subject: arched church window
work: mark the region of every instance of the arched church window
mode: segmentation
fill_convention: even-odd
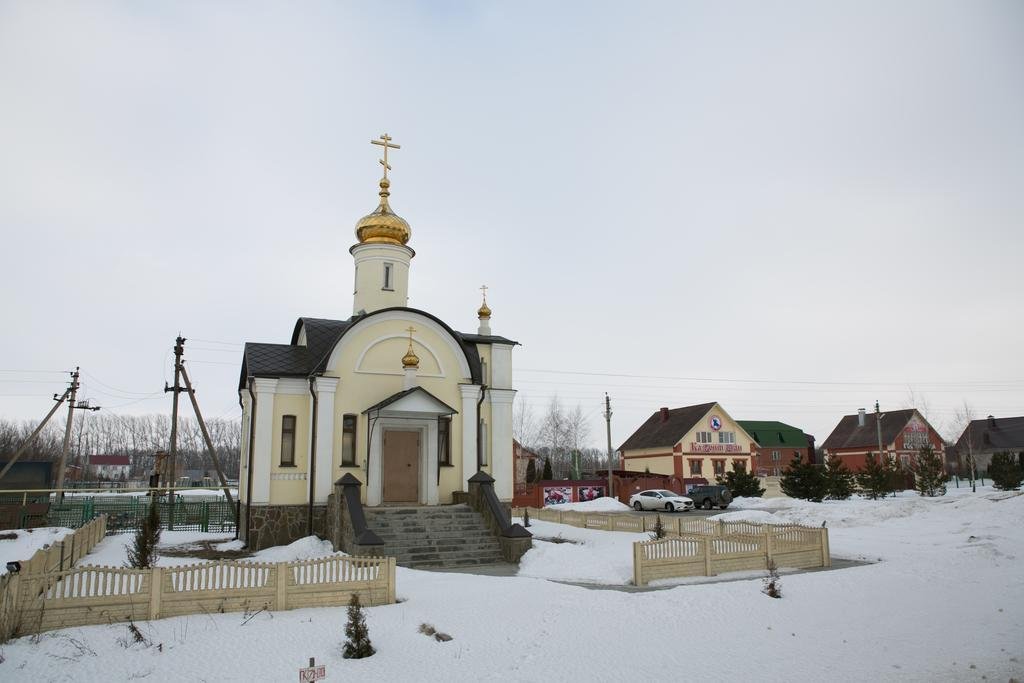
[[[393,290],[393,264],[385,262],[383,265],[383,282],[382,289],[387,290]]]
[[[355,466],[356,462],[356,438],[357,416],[353,414],[344,414],[343,419],[342,454],[341,463],[341,467],[348,467]]]
[[[296,417],[293,415],[286,415],[282,417],[280,461],[281,467],[295,467],[295,435]]]

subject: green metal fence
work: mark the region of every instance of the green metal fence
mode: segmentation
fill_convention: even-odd
[[[50,503],[47,523],[51,526],[78,528],[101,514],[107,514],[107,533],[131,532],[137,530],[148,513],[151,498],[147,496],[112,495],[91,497],[77,496],[73,498],[66,497],[63,503]],[[161,500],[157,502],[163,529],[211,532],[230,532],[235,530],[236,507],[223,498],[210,500],[176,500],[172,502]]]

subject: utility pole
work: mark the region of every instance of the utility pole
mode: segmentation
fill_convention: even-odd
[[[0,473],[0,479],[2,479],[21,456],[25,452],[65,400],[67,400],[71,392],[70,386],[59,398],[55,392],[52,398],[56,403],[32,433],[8,462]]]
[[[606,421],[607,449],[608,461],[607,465],[608,469],[608,496],[613,498],[613,480],[612,473],[613,469],[612,462],[613,455],[612,450],[610,423],[612,412],[610,406],[610,399],[606,391],[605,402],[605,412],[604,414]]]
[[[876,417],[877,437],[878,442],[880,465],[883,454],[883,447],[881,425],[881,420],[883,416],[880,413],[880,408],[879,403],[876,399],[875,410]]]
[[[185,390],[189,395],[197,419],[209,453],[216,470],[219,479],[228,503],[233,506],[233,500],[224,474],[218,459],[208,430],[200,411],[194,388],[192,386],[184,365],[182,364],[180,371],[185,384]]]
[[[62,449],[62,454],[58,465],[57,482],[56,487],[58,491],[58,502],[62,503],[64,498],[64,484],[66,465],[69,448],[75,409],[81,409],[95,411],[101,408],[97,406],[90,406],[88,401],[76,402],[77,391],[80,387],[79,379],[80,374],[78,366],[71,375],[71,384],[69,388],[68,413]]]
[[[167,386],[165,381],[164,393],[173,391],[172,416],[170,439],[169,467],[170,471],[168,478],[168,501],[170,508],[170,516],[168,529],[173,529],[174,511],[174,492],[176,469],[178,413],[179,393],[183,390],[180,385],[181,361],[185,339],[179,334],[176,339],[174,350],[175,358],[174,383],[173,388]]]

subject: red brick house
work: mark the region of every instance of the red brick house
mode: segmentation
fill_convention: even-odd
[[[930,445],[941,458],[945,458],[945,447],[942,438],[917,410],[913,408],[868,414],[862,409],[856,414],[844,416],[822,445],[826,459],[834,455],[839,455],[850,470],[857,471],[863,468],[867,453],[879,453],[879,427],[881,435],[882,449],[889,457],[899,460],[906,468],[916,464],[916,457],[921,446]]]

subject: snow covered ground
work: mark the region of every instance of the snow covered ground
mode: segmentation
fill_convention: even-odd
[[[869,559],[876,563],[843,570],[783,576],[781,601],[764,596],[759,579],[686,586],[643,593],[592,590],[531,577],[493,577],[397,569],[399,604],[366,609],[370,636],[378,654],[364,661],[341,658],[345,608],[331,608],[262,613],[246,622],[243,614],[213,614],[170,619],[138,625],[152,644],[127,644],[124,624],[73,628],[2,645],[1,680],[112,681],[240,681],[293,680],[311,656],[327,667],[327,680],[534,681],[555,676],[601,680],[693,678],[746,681],[828,680],[935,681],[1006,680],[1024,675],[1024,496],[985,491],[966,496],[962,491],[937,500],[907,496],[875,502],[859,500],[820,504],[782,499],[737,501],[735,510],[767,512],[781,522],[828,523],[833,556]],[[532,529],[541,536],[553,531],[594,549],[578,556],[570,543],[539,545],[524,558],[522,573],[564,571],[575,579],[619,576],[630,560],[618,557],[635,534],[593,531],[537,522]],[[444,644],[417,632],[423,622],[454,637]]]
[[[0,575],[7,573],[6,564],[11,561],[26,561],[32,558],[36,551],[61,540],[67,535],[72,533],[72,529],[59,527],[43,527],[29,530],[24,529],[0,531]],[[16,538],[1,538],[12,534],[16,535]]]
[[[161,553],[167,548],[194,545],[210,540],[218,550],[238,550],[242,548],[242,542],[233,540],[234,533],[207,533],[187,531],[173,531],[163,530],[157,549],[158,556],[157,566],[165,567],[186,565],[208,561],[197,557],[187,557],[169,556]],[[255,553],[250,557],[239,559],[243,561],[278,562],[312,559],[335,554],[330,542],[313,537],[307,537],[296,541],[289,545],[269,548]],[[79,561],[78,566],[86,564],[119,567],[124,566],[127,558],[126,548],[133,542],[134,535],[129,533],[109,536],[105,538],[86,556]]]

